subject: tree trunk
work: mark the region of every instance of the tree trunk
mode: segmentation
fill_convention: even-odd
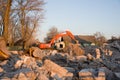
[[[3,26],[4,26],[3,31],[3,36],[5,39],[6,43],[8,43],[8,32],[9,20],[10,14],[9,16],[11,7],[12,0],[7,0],[7,3],[6,8],[4,13]]]

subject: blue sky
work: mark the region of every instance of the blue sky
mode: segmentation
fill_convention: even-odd
[[[41,24],[40,33],[40,39],[44,37],[49,29],[54,26],[58,28],[58,30],[62,31],[69,30],[74,34],[83,35],[91,35],[95,33],[96,32],[100,32],[102,33],[108,38],[113,35],[114,36],[120,36],[120,0],[45,0],[46,4],[44,6],[45,13],[44,14],[45,19],[43,21],[45,22]]]

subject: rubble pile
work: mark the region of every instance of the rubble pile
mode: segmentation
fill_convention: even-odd
[[[84,54],[84,51],[81,47],[80,49],[80,44],[78,44],[68,43],[65,48],[64,51],[65,52],[69,53],[71,56],[79,56]]]
[[[70,51],[69,49],[72,49],[77,47],[74,47],[72,43],[70,47],[69,46],[68,52],[64,53],[63,52],[59,52],[56,50],[42,50],[36,47],[33,47],[31,48],[27,51],[9,51],[7,52],[11,53],[11,57],[8,59],[1,61],[0,62],[0,80],[120,80],[120,42],[115,42],[111,43],[102,47],[94,46],[86,47],[84,53],[80,51],[74,53],[74,51]]]

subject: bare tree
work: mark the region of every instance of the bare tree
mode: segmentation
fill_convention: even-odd
[[[10,13],[12,0],[7,0],[6,8],[4,14],[3,23],[4,27],[3,31],[3,35],[7,43],[8,41],[7,42],[8,38],[8,29],[9,23]]]
[[[0,0],[0,35],[5,37],[4,38],[6,39],[7,43],[11,44],[15,42],[18,38],[21,39],[22,39],[23,43],[24,46],[25,42],[29,40],[33,34],[34,32],[35,34],[35,30],[38,26],[39,28],[38,22],[39,24],[43,17],[42,13],[43,15],[43,9],[42,7],[44,3],[44,0]],[[8,35],[9,33],[9,37]]]
[[[24,35],[25,38],[24,41],[26,42],[24,43],[24,47],[29,47],[31,45],[33,41],[32,40],[35,39],[36,34],[35,34],[36,33],[36,30],[38,26],[38,22],[40,18],[38,17],[39,15],[35,17],[33,19],[28,19],[28,22],[26,23],[27,25],[26,25],[26,29],[25,30],[26,33],[25,33],[25,36]],[[29,21],[29,20],[31,20]],[[30,23],[31,23],[31,24]],[[29,24],[30,24],[30,25]],[[28,27],[29,26],[29,27]]]
[[[106,38],[105,37],[102,33],[98,32],[97,31],[94,35],[96,39],[95,42],[96,44],[100,46],[105,42],[106,42]]]
[[[44,4],[43,0],[16,0],[15,4],[16,2],[16,5],[14,5],[19,7],[16,8],[15,6],[14,9],[18,14],[17,18],[18,17],[19,18],[19,22],[18,22],[20,25],[19,24],[20,28],[20,33],[18,33],[22,36],[21,37],[23,44],[23,49],[25,46],[25,44],[30,38],[35,31],[35,30],[38,26],[39,28],[38,23],[42,18],[41,16],[42,16],[42,9],[43,11],[42,5]],[[40,15],[36,15],[38,12]]]
[[[0,36],[2,36],[3,28],[3,23],[1,15],[0,17]]]
[[[6,41],[7,43],[8,41],[8,33],[9,21],[11,8],[12,0],[2,0],[0,1],[1,3],[0,9],[1,8],[0,14],[1,18],[1,34],[4,38]]]
[[[38,27],[39,27],[40,22],[43,18],[43,7],[42,7],[44,4],[44,0],[0,0],[0,35],[5,37],[5,38],[7,42],[8,43],[14,45],[14,41],[15,42],[20,39],[22,39],[23,45],[24,47],[25,45],[25,43],[30,39],[34,37],[33,35]]]
[[[55,35],[59,33],[57,28],[54,26],[50,28],[48,32],[46,37],[44,39],[45,42],[50,42],[50,41]]]
[[[5,2],[7,1],[1,0],[0,1],[0,36],[2,36],[3,32],[3,17],[5,6]]]

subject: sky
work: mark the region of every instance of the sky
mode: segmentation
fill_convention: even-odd
[[[43,39],[50,28],[54,26],[58,28],[59,32],[60,31],[70,30],[73,34],[78,35],[92,35],[97,32],[101,32],[105,37],[110,38],[112,36],[120,36],[120,0],[45,0],[46,3],[43,8],[44,8],[44,19],[42,24],[41,25],[39,35],[40,33],[39,37],[41,40]]]

